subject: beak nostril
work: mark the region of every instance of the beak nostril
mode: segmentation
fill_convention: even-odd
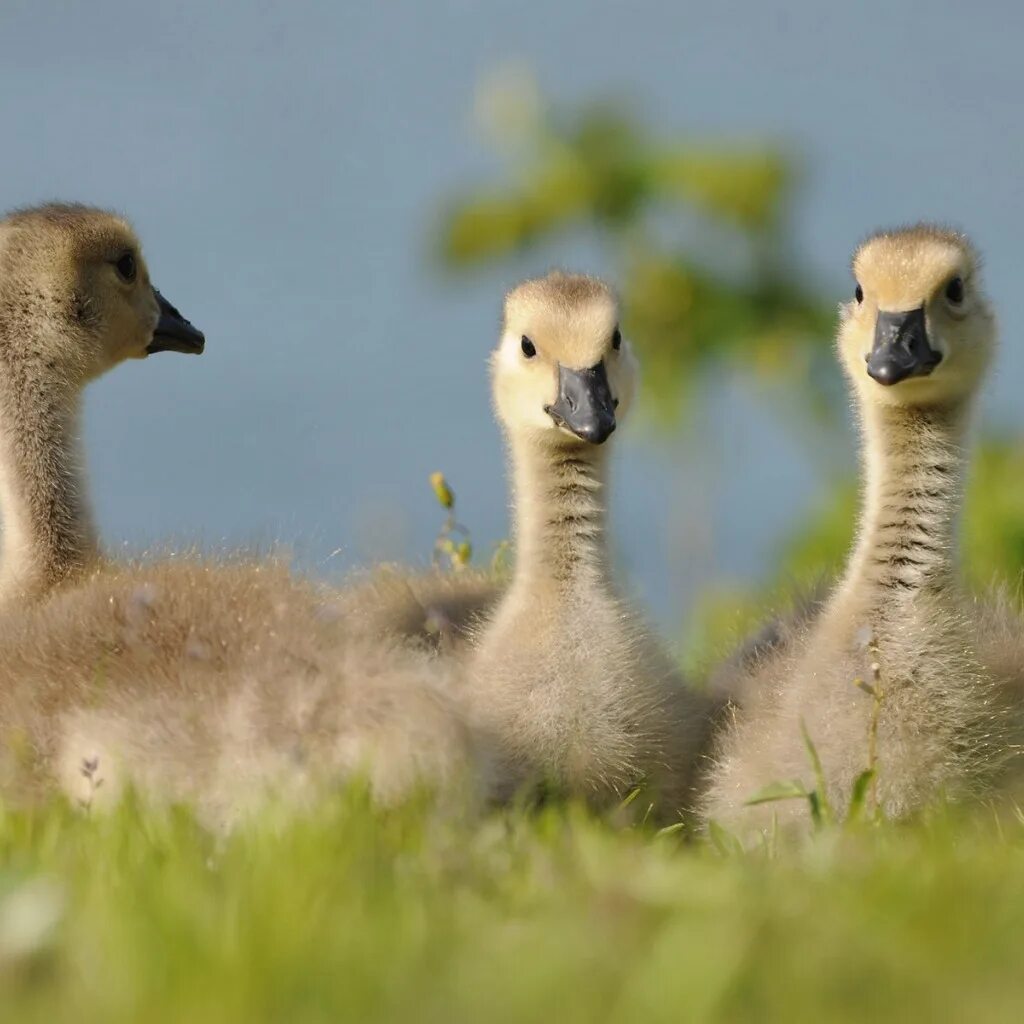
[[[876,324],[873,346],[867,360],[867,374],[882,385],[893,385],[911,377],[928,376],[941,360],[941,355],[930,346],[924,307],[905,312],[879,312]]]
[[[613,399],[613,409],[617,409],[619,405],[619,401],[617,398]]]
[[[557,426],[565,429],[588,443],[602,444],[614,429],[615,423],[614,407],[618,406],[618,400],[611,395],[604,364],[600,364],[578,371],[559,365],[559,381],[558,400],[546,410]]]

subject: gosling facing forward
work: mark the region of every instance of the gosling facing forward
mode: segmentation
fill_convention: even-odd
[[[854,256],[855,299],[842,308],[837,351],[852,388],[863,437],[862,515],[857,539],[842,580],[821,611],[796,639],[751,668],[753,684],[738,687],[753,699],[724,738],[706,806],[708,816],[743,830],[806,820],[806,810],[795,802],[746,807],[745,802],[769,782],[800,779],[809,790],[816,785],[800,730],[805,727],[821,758],[831,803],[842,812],[849,801],[856,777],[868,767],[869,730],[875,702],[854,683],[878,680],[880,696],[875,787],[880,808],[891,817],[911,812],[939,793],[973,792],[986,786],[1008,751],[1019,682],[988,668],[998,616],[972,606],[964,594],[957,566],[958,519],[962,503],[972,405],[995,348],[995,318],[982,290],[976,253],[963,235],[925,225],[877,234],[862,245]]]
[[[608,287],[594,278],[556,272],[518,286],[506,298],[500,342],[491,359],[494,406],[507,440],[512,465],[516,554],[512,582],[492,616],[477,632],[469,659],[469,699],[474,719],[499,739],[503,797],[538,781],[602,805],[616,801],[645,780],[664,814],[674,816],[686,805],[708,725],[709,705],[685,686],[671,662],[616,587],[606,533],[608,439],[627,413],[635,387],[635,361],[619,329],[617,303]]]

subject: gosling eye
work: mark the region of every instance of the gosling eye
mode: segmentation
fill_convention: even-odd
[[[536,354],[536,349],[534,344],[525,334],[521,339],[521,348],[523,353],[526,358],[533,358]]]
[[[617,351],[621,348],[622,336],[619,327],[616,327],[612,337],[612,348]]]
[[[137,273],[137,267],[134,255],[130,252],[126,252],[114,262],[114,266],[120,278],[124,281],[130,283],[135,280]]]
[[[964,287],[962,278],[957,276],[948,283],[945,290],[945,295],[947,299],[951,304],[958,305],[964,300]]]
[[[857,303],[860,304],[863,302],[864,295],[862,287],[859,283],[856,286],[854,296]]]

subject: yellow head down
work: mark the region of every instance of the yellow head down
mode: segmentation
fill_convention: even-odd
[[[491,358],[494,402],[498,418],[508,433],[537,440],[568,444],[601,444],[608,438],[629,407],[635,387],[636,363],[620,332],[618,306],[611,288],[596,278],[556,271],[518,285],[506,296],[500,341]]]
[[[963,402],[972,396],[980,384],[991,359],[996,339],[995,318],[981,287],[979,261],[976,251],[964,235],[935,226],[923,224],[876,234],[863,243],[855,254],[852,265],[856,283],[854,298],[842,306],[837,348],[844,368],[861,398],[879,404],[921,407]]]
[[[12,356],[29,360],[34,353],[69,379],[89,380],[126,358],[140,358],[157,351],[202,352],[204,336],[152,287],[138,238],[126,222],[112,213],[80,205],[56,203],[16,212],[0,221],[0,336]]]

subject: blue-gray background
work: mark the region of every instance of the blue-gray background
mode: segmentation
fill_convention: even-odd
[[[120,369],[90,389],[86,430],[94,497],[107,543],[137,547],[169,538],[208,545],[285,542],[307,567],[333,574],[369,558],[426,559],[440,517],[425,482],[430,471],[443,468],[457,488],[460,512],[482,550],[508,530],[503,455],[489,412],[485,368],[503,288],[520,276],[558,262],[605,270],[585,239],[569,239],[537,261],[453,281],[431,266],[427,239],[440,197],[492,178],[499,164],[472,125],[473,98],[483,75],[511,59],[527,63],[554,102],[625,96],[658,132],[728,140],[779,139],[805,162],[793,245],[808,273],[838,299],[848,291],[848,252],[869,228],[896,221],[938,217],[969,229],[988,256],[988,279],[1008,340],[986,410],[991,420],[1014,423],[1024,362],[1016,344],[1024,309],[1019,283],[1024,173],[1022,8],[1010,3],[917,5],[792,3],[508,2],[137,3],[0,0],[0,130],[3,140],[1,204],[10,207],[58,196],[112,206],[130,214],[144,240],[155,281],[209,336],[202,360],[165,356]],[[663,624],[676,625],[699,590],[716,580],[756,576],[833,477],[825,470],[853,466],[852,438],[823,460],[753,387],[724,379],[714,384],[684,430],[666,437],[636,422],[618,446],[615,532],[622,563]]]

